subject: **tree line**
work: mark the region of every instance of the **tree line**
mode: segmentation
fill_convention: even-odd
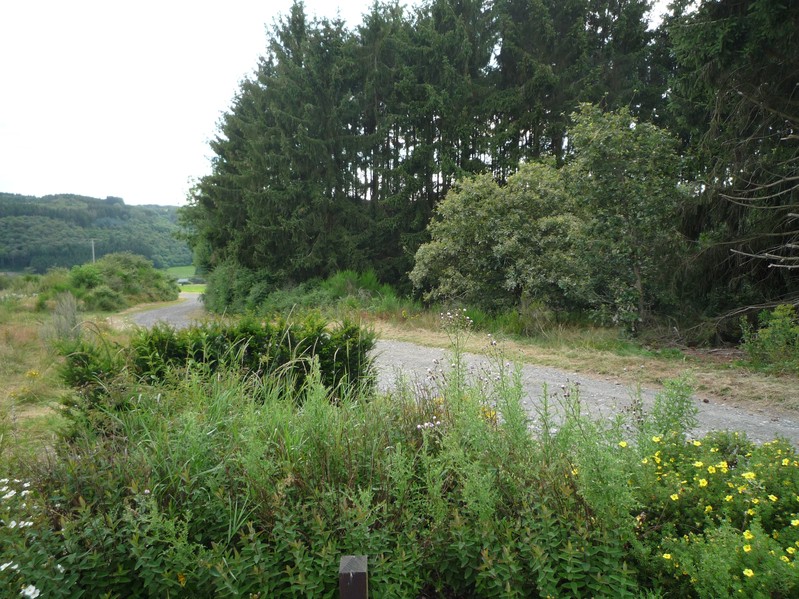
[[[756,304],[796,295],[795,261],[796,152],[797,4],[734,0],[693,3],[677,0],[657,28],[650,21],[650,3],[645,0],[430,0],[409,11],[397,3],[374,3],[357,26],[349,29],[340,20],[310,19],[300,1],[268,31],[266,50],[252,76],[243,82],[212,143],[213,169],[194,186],[183,216],[199,266],[243,269],[268,288],[297,283],[345,269],[374,269],[382,280],[410,291],[409,274],[447,216],[436,208],[461,185],[509,186],[525,164],[547,164],[557,172],[580,160],[579,131],[605,131],[603,119],[615,114],[616,142],[626,143],[623,129],[648,124],[674,142],[668,171],[648,180],[627,181],[633,204],[647,214],[668,217],[668,225],[651,228],[654,238],[617,238],[604,233],[621,229],[595,223],[581,230],[608,256],[637,246],[639,267],[664,260],[644,259],[645,252],[663,252],[659,238],[668,231],[670,247],[684,248],[650,275],[659,282],[661,302],[647,301],[640,272],[627,281],[637,316],[648,307],[671,309],[688,303],[698,315],[717,314],[743,302]],[[591,205],[592,179],[606,164],[601,156],[585,161],[593,140],[584,139],[582,181],[564,187],[567,198],[549,214],[570,217],[580,212],[564,206]],[[620,169],[604,177],[606,214],[621,218],[612,176],[631,177],[620,161],[640,158],[629,152],[611,159]],[[513,228],[493,233],[501,241],[514,232],[524,235],[536,212],[524,213]],[[608,280],[588,282],[597,294],[619,294]],[[423,292],[434,290],[441,281],[415,277]],[[645,142],[642,151],[659,153]]]
[[[192,261],[191,251],[184,240],[178,239],[177,208],[168,206],[127,206],[121,198],[111,197],[101,199],[69,194],[51,195],[40,198],[0,192],[0,269],[15,271],[29,270],[40,274],[54,267],[70,267],[92,261],[92,239],[95,259],[109,254],[126,252],[144,256],[153,262],[157,269],[188,264]]]

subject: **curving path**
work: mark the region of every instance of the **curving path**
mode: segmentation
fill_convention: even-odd
[[[524,391],[523,402],[535,424],[544,386],[548,389],[553,404],[557,404],[570,389],[578,388],[582,409],[599,418],[612,418],[620,411],[629,407],[633,397],[633,390],[617,382],[606,379],[560,369],[524,364],[521,370]],[[379,388],[386,390],[394,387],[400,377],[413,385],[433,386],[450,368],[448,352],[439,348],[432,348],[411,343],[380,339],[374,353]],[[735,430],[745,432],[752,441],[763,442],[782,437],[799,447],[799,421],[763,411],[752,411],[713,401],[697,401],[699,424],[695,431],[697,437],[712,430]],[[127,319],[137,325],[148,327],[162,321],[177,328],[184,328],[195,322],[202,321],[205,315],[199,293],[183,292],[180,303],[156,307],[128,315]],[[466,354],[465,359],[468,371],[475,377],[493,378],[499,368],[485,356]],[[656,393],[656,389],[644,388],[640,393],[645,407],[651,406]]]

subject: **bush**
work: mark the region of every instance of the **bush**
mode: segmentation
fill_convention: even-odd
[[[793,305],[784,304],[776,307],[773,311],[762,311],[758,317],[758,327],[756,331],[746,319],[742,321],[743,342],[742,347],[747,354],[753,366],[776,372],[788,372],[799,373],[799,318]]]

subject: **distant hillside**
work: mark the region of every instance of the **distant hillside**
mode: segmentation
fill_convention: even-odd
[[[70,194],[50,195],[41,198],[0,192],[0,270],[15,270],[31,269],[36,272],[43,272],[55,266],[69,267],[92,261],[92,240],[93,238],[96,258],[115,252],[129,252],[147,257],[158,268],[191,264],[192,254],[186,243],[175,238],[174,234],[178,231],[176,206],[127,206],[121,198],[111,197],[100,199]]]

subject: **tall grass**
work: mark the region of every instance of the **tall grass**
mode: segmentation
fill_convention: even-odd
[[[453,317],[453,370],[421,383],[401,385],[386,395],[348,387],[326,388],[316,359],[299,390],[283,371],[267,377],[256,372],[198,364],[175,372],[164,386],[128,378],[109,386],[108,400],[85,408],[100,414],[78,420],[78,427],[58,446],[59,460],[15,470],[0,498],[0,565],[0,588],[13,595],[30,584],[48,597],[93,596],[328,596],[336,593],[338,559],[343,554],[368,554],[371,592],[379,597],[699,596],[766,595],[791,596],[799,587],[792,565],[799,529],[799,460],[785,442],[756,447],[731,434],[690,440],[691,408],[682,385],[666,390],[653,412],[602,423],[586,418],[577,390],[547,396],[538,415],[523,411],[521,376],[498,353],[489,376],[474,378],[457,364],[465,320]],[[727,561],[716,560],[718,543],[725,548]]]

